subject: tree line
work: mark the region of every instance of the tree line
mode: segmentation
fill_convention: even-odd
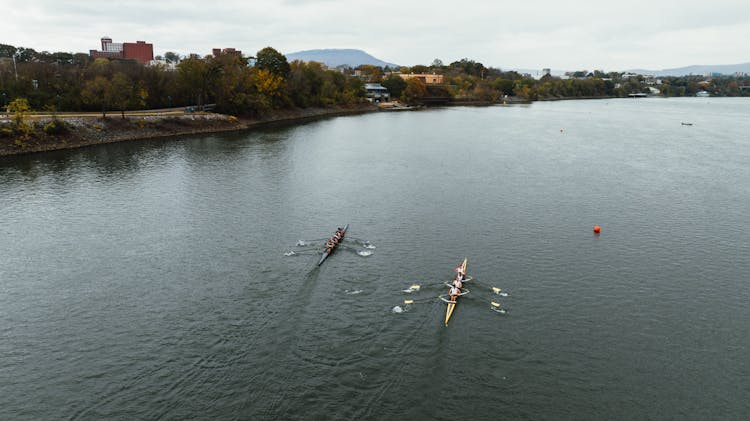
[[[546,75],[538,79],[513,71],[503,71],[466,58],[445,64],[437,58],[429,65],[419,65],[394,69],[368,65],[359,66],[356,73],[350,68],[332,70],[317,62],[287,61],[286,57],[271,47],[258,51],[253,65],[244,57],[228,54],[216,56],[181,58],[171,51],[163,55],[169,65],[143,66],[132,60],[98,58],[92,60],[87,53],[39,52],[32,49],[0,44],[0,98],[4,107],[17,98],[23,98],[32,110],[89,111],[152,109],[214,104],[217,111],[237,116],[256,116],[275,109],[321,107],[356,104],[365,101],[364,81],[377,82],[389,89],[391,97],[411,104],[423,102],[427,98],[440,98],[454,102],[470,101],[498,102],[510,97],[530,101],[545,99],[591,97],[624,97],[636,92],[669,96],[692,96],[703,89],[713,96],[749,96],[750,78],[722,76],[709,78],[694,76],[654,78],[598,70],[569,72],[565,78]],[[442,85],[428,85],[418,78],[404,79],[394,73],[432,73],[444,76]]]
[[[86,54],[54,53],[42,52],[0,44],[0,93],[4,107],[17,98],[24,98],[32,110],[91,111],[153,109],[214,104],[217,111],[233,115],[252,116],[260,115],[270,110],[297,107],[324,107],[355,104],[365,100],[364,84],[362,80],[325,67],[319,63],[287,62],[286,57],[271,47],[257,51],[254,66],[248,65],[248,58],[228,54],[216,56],[183,58],[174,68],[162,65],[144,66],[132,60],[99,58],[93,60]]]

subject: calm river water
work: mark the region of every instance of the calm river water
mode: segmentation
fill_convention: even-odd
[[[746,99],[669,99],[572,101],[478,108],[452,108],[334,118],[292,127],[251,132],[124,143],[0,160],[0,419],[664,419],[746,419],[750,411],[750,104]],[[433,298],[448,289],[434,283],[449,279],[464,256],[476,283],[458,305],[449,326],[442,325],[446,305]],[[316,268],[319,249],[304,254],[296,241],[321,239],[348,222],[350,243]],[[492,312],[486,300],[500,301],[508,314]],[[401,292],[414,282],[424,285],[418,293]],[[377,248],[366,250],[355,239],[369,240]],[[491,287],[501,287],[509,297],[494,296]],[[404,309],[403,299],[424,300]]]

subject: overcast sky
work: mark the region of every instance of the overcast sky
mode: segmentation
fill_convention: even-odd
[[[566,70],[588,69],[619,70],[634,68],[660,69],[697,64],[730,64],[750,62],[750,0],[679,1],[629,0],[614,2],[582,0],[493,1],[489,0],[442,1],[350,0],[272,0],[214,1],[172,0],[128,1],[0,0],[0,43],[49,51],[85,52],[99,48],[101,36],[110,36],[115,43],[142,40],[153,43],[156,56],[167,52],[208,54],[212,48],[236,47],[248,56],[269,45],[284,53],[321,48],[355,48],[364,50],[382,60],[403,65],[429,64],[437,57],[446,63],[466,57],[492,67]]]

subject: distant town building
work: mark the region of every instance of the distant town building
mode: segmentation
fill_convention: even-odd
[[[236,56],[241,58],[243,53],[239,50],[234,49],[236,48],[225,48],[223,49],[215,48],[211,50],[214,57],[218,57],[222,55],[227,55]]]
[[[390,101],[390,95],[388,89],[381,85],[377,83],[366,83],[365,85],[366,95],[367,99],[371,102]]]
[[[386,77],[393,75],[398,76],[405,80],[416,78],[422,80],[425,84],[430,85],[438,85],[444,83],[444,76],[439,74],[413,74],[415,73],[406,74],[398,72],[387,72]]]
[[[132,59],[137,61],[141,64],[147,64],[154,59],[153,50],[153,44],[142,41],[119,43],[114,43],[110,37],[103,37],[101,40],[101,50],[90,50],[90,56],[95,59],[100,58]]]

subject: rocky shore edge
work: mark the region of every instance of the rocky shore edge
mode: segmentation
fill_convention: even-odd
[[[82,147],[117,142],[244,130],[276,125],[294,124],[329,117],[366,113],[379,110],[376,106],[368,104],[346,107],[316,108],[285,110],[276,110],[258,118],[238,118],[222,114],[208,113],[189,113],[178,115],[145,115],[129,114],[123,119],[119,113],[113,113],[104,118],[97,116],[55,117],[65,123],[66,130],[58,134],[49,134],[40,128],[53,121],[52,117],[34,119],[33,123],[38,129],[26,139],[16,139],[9,137],[0,138],[0,156],[17,155]]]

